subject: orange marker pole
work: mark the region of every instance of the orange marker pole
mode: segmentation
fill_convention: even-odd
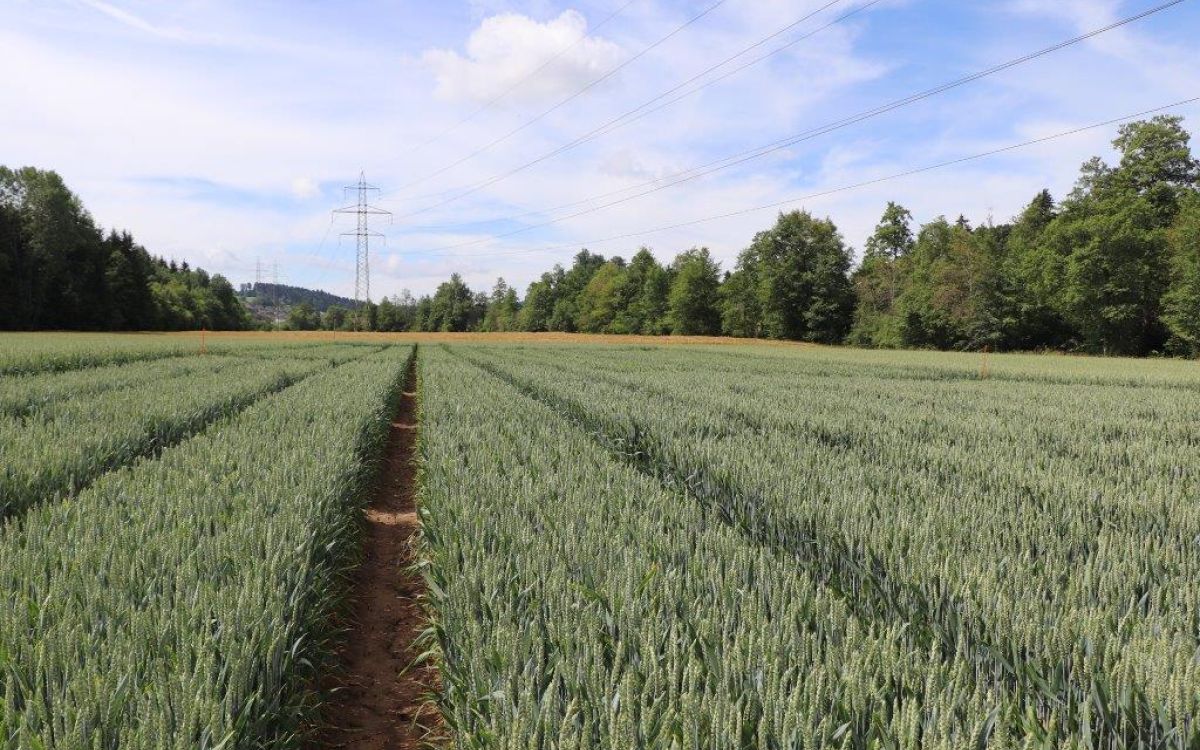
[[[200,354],[203,355],[207,353],[205,336],[206,334],[206,329],[202,327],[200,334]]]

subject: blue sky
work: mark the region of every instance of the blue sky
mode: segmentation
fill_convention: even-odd
[[[481,289],[503,276],[520,289],[555,262],[567,263],[579,246],[628,257],[643,243],[665,261],[690,246],[705,245],[730,269],[738,251],[775,218],[773,209],[613,242],[599,240],[816,193],[1200,95],[1200,2],[1190,0],[1134,24],[970,85],[820,136],[754,161],[605,209],[504,238],[494,236],[570,213],[534,213],[564,204],[631,195],[646,183],[840,119],[1024,54],[1157,5],[1160,0],[984,0],[960,2],[842,0],[754,52],[758,55],[794,40],[859,7],[858,14],[634,123],[440,207],[432,204],[556,149],[825,5],[829,0],[730,0],[611,77],[510,138],[447,171],[430,176],[551,108],[711,5],[716,0],[412,0],[325,2],[90,0],[0,0],[0,63],[10,72],[0,83],[0,163],[55,169],[77,190],[102,226],[128,229],[152,251],[226,274],[235,282],[252,281],[256,261],[279,266],[283,281],[348,294],[353,290],[354,251],[330,216],[361,169],[386,192],[377,201],[396,215],[385,243],[372,247],[372,295],[429,292],[454,270]],[[906,204],[919,221],[961,213],[976,222],[1007,219],[1044,186],[1060,197],[1068,191],[1079,163],[1094,154],[1108,155],[1114,127],[947,169],[793,204],[833,218],[850,244],[859,249],[888,199]],[[1175,109],[1199,133],[1200,106]],[[505,91],[506,95],[468,121],[463,119]]]

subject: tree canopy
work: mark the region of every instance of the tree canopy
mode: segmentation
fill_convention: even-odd
[[[1196,223],[1194,208],[1200,183],[1200,164],[1190,153],[1189,136],[1178,117],[1164,116],[1122,125],[1112,146],[1121,157],[1115,167],[1096,157],[1083,164],[1072,193],[1059,205],[1047,191],[1040,191],[1010,225],[971,227],[939,218],[921,228],[911,249],[898,254],[878,249],[896,247],[890,239],[903,236],[894,204],[889,205],[854,279],[858,307],[849,341],[867,346],[908,346],[965,349],[1029,349],[1050,348],[1130,355],[1169,352],[1194,355]]]
[[[127,233],[103,232],[57,173],[30,168],[14,170],[0,166],[0,329],[152,330],[211,329],[240,329],[249,326],[249,317],[228,279],[153,256]]]

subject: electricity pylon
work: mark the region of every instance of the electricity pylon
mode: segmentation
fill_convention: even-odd
[[[357,218],[357,227],[355,231],[340,233],[344,236],[354,236],[356,240],[356,271],[354,299],[357,307],[370,301],[369,242],[371,237],[385,238],[383,234],[369,231],[369,215],[385,215],[391,218],[392,213],[369,204],[368,197],[370,191],[378,191],[380,189],[365,182],[365,174],[360,172],[358,184],[344,187],[346,191],[357,191],[357,204],[334,210],[332,214],[355,214]]]

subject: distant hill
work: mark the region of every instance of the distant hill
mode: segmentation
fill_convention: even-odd
[[[303,303],[307,303],[319,312],[323,312],[328,308],[335,305],[349,308],[354,306],[353,300],[323,291],[281,284],[265,283],[242,284],[237,294],[251,305],[261,307],[279,307],[286,308]]]

